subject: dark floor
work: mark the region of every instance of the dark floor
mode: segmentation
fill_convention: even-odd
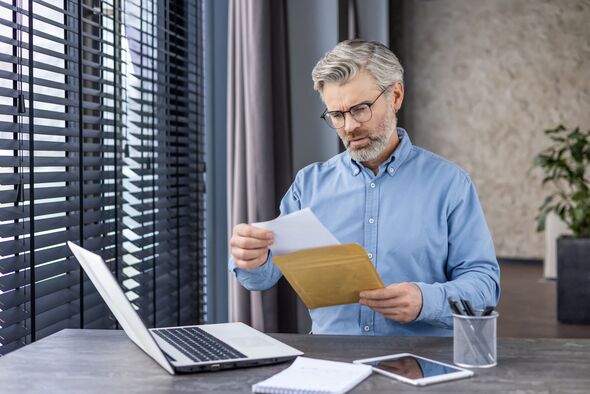
[[[543,275],[543,268],[541,263],[500,262],[502,291],[498,311],[500,315],[498,321],[498,336],[503,337],[590,338],[590,325],[574,325],[559,323],[556,317],[556,282],[552,280],[544,280]]]

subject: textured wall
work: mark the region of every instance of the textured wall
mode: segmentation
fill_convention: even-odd
[[[407,71],[407,100],[404,105],[405,122],[415,143],[440,154],[461,166],[469,172],[477,187],[499,257],[541,258],[543,254],[543,235],[535,232],[534,216],[547,191],[540,187],[539,173],[527,174],[533,155],[548,144],[542,131],[560,123],[590,129],[590,1],[491,0],[485,1],[462,0],[406,1],[404,6],[406,18],[404,32],[405,47],[410,49],[403,57]]]

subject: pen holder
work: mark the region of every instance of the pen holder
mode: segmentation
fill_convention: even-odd
[[[497,324],[498,313],[494,311],[489,316],[470,316],[453,314],[454,335],[453,342],[453,347],[454,363],[459,366],[470,368],[485,368],[492,367],[497,365],[496,341],[497,337],[496,322]]]

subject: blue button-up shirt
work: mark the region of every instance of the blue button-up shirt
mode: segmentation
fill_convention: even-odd
[[[422,310],[414,322],[403,324],[387,318],[358,303],[312,309],[310,313],[313,323],[312,330],[314,334],[452,336],[452,316],[446,298],[469,300],[476,309],[497,304],[499,297],[499,269],[491,236],[472,181],[462,169],[450,162],[424,149],[413,146],[405,130],[397,128],[401,140],[394,152],[380,167],[377,175],[351,158],[348,152],[344,152],[323,163],[314,163],[299,171],[294,182],[282,200],[280,210],[283,215],[308,207],[341,243],[358,243],[364,247],[385,285],[403,282],[415,282],[422,292],[423,302]],[[238,269],[230,257],[229,266],[243,286],[250,290],[263,290],[272,287],[282,275],[269,253],[268,262],[253,270]]]

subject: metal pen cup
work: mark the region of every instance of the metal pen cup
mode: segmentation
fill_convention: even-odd
[[[453,347],[454,363],[459,366],[470,368],[487,368],[497,366],[497,323],[498,313],[494,311],[490,315],[486,316],[477,315],[471,316],[453,314],[453,329],[454,333],[453,342]]]

